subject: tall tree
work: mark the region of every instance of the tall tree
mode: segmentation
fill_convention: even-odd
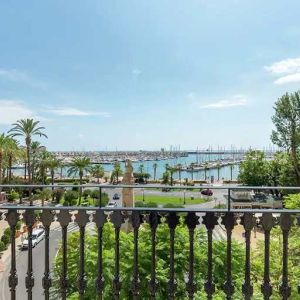
[[[39,165],[39,161],[40,155],[42,151],[44,148],[39,141],[32,141],[30,147],[31,162],[31,177],[34,182],[35,180],[35,174]]]
[[[0,184],[2,184],[3,180],[3,172],[5,157],[7,149],[7,137],[3,134],[1,134],[0,137]]]
[[[22,119],[15,122],[17,123],[12,124],[13,128],[12,127],[9,131],[10,136],[15,137],[20,136],[25,138],[26,151],[27,157],[27,164],[28,180],[30,184],[31,182],[31,159],[30,154],[32,138],[34,136],[38,136],[47,138],[47,135],[43,132],[45,128],[46,127],[39,126],[40,121],[35,121],[32,119]]]
[[[190,165],[191,173],[191,178],[193,182],[194,179],[194,173],[195,163],[191,163]]]
[[[180,162],[178,165],[177,163],[177,168],[176,168],[178,172],[178,177],[180,185],[181,185],[181,179],[182,165]]]
[[[275,113],[272,118],[272,120],[275,126],[275,130],[272,131],[271,139],[273,143],[280,147],[285,149],[290,155],[292,160],[295,171],[297,177],[298,185],[300,185],[300,168],[299,159],[300,137],[300,91],[291,94],[287,93],[277,100],[274,107]]]
[[[89,172],[90,170],[90,159],[87,157],[78,157],[74,158],[69,167],[68,174],[69,176],[73,176],[78,174],[79,176],[80,181],[80,185],[82,185],[84,172]],[[78,205],[82,204],[81,203],[82,191],[82,187],[80,187],[79,191],[79,201]]]
[[[117,183],[117,185],[119,181],[119,177],[123,175],[123,172],[121,168],[121,164],[118,162],[117,161],[114,165],[114,166],[111,176],[112,181]]]
[[[153,165],[153,169],[154,173],[153,176],[154,182],[156,180],[156,176],[157,168],[158,164],[156,163],[154,163]]]
[[[98,184],[100,183],[100,179],[103,178],[104,174],[105,174],[103,166],[99,164],[95,165],[91,168],[91,174],[95,177],[97,178],[97,182]]]
[[[267,185],[269,181],[268,170],[268,163],[265,157],[264,152],[260,151],[251,150],[246,153],[245,160],[240,164],[239,175],[239,180],[244,184],[252,186],[258,186]]]
[[[8,182],[10,182],[12,177],[12,166],[15,161],[19,158],[20,154],[20,150],[18,144],[18,142],[11,137],[8,137],[7,140],[7,150],[6,150],[8,162],[8,174],[7,179],[8,177]]]

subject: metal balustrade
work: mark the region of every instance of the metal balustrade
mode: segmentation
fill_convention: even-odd
[[[120,293],[122,289],[122,279],[120,275],[120,232],[124,223],[129,221],[133,235],[134,246],[133,251],[133,271],[131,285],[132,299],[140,299],[139,249],[138,244],[140,229],[144,222],[149,224],[151,231],[149,238],[151,242],[151,271],[149,275],[149,289],[150,299],[156,299],[159,286],[156,275],[156,261],[157,229],[163,218],[169,229],[169,271],[168,292],[169,299],[176,299],[175,252],[175,233],[180,217],[184,218],[184,222],[189,232],[188,259],[188,273],[186,277],[186,293],[188,299],[194,299],[198,287],[195,283],[194,248],[195,243],[194,234],[196,227],[202,224],[207,231],[207,272],[204,287],[207,299],[213,299],[215,288],[213,269],[213,230],[219,221],[225,227],[227,244],[226,253],[226,280],[222,287],[227,299],[235,299],[235,288],[232,275],[232,232],[239,219],[245,233],[245,256],[242,292],[245,299],[251,299],[253,295],[253,285],[251,281],[251,233],[257,222],[256,214],[261,213],[259,220],[264,232],[264,273],[260,291],[265,299],[271,299],[273,288],[270,279],[270,234],[272,229],[276,224],[280,226],[282,233],[282,276],[279,291],[282,299],[290,299],[291,289],[288,274],[288,240],[291,227],[295,226],[294,217],[300,215],[300,210],[270,209],[253,210],[247,209],[231,209],[230,200],[230,190],[235,189],[251,189],[251,187],[208,187],[215,189],[228,189],[227,209],[171,208],[140,208],[116,207],[112,208],[91,206],[87,207],[53,207],[29,205],[0,205],[0,212],[10,226],[11,232],[11,262],[8,283],[12,300],[16,298],[16,288],[21,283],[16,266],[16,245],[15,240],[16,226],[19,219],[23,218],[28,229],[28,250],[27,271],[25,282],[27,293],[27,299],[33,299],[32,290],[37,280],[41,280],[44,291],[44,299],[50,299],[50,290],[52,285],[51,268],[49,257],[49,239],[51,223],[55,220],[59,222],[62,231],[61,242],[62,264],[61,263],[60,283],[61,299],[67,299],[69,286],[68,275],[68,255],[67,251],[68,231],[68,225],[73,221],[79,226],[79,252],[78,287],[79,299],[84,299],[87,285],[85,263],[85,239],[86,227],[89,222],[93,222],[97,230],[97,276],[94,287],[100,300],[105,286],[103,260],[103,228],[106,222],[112,222],[115,232],[114,249],[114,273],[112,286],[114,299],[120,299]],[[36,222],[35,211],[39,212],[39,218],[45,229],[44,256],[44,278],[34,278],[32,234],[34,223]],[[2,188],[50,188],[52,186],[2,186]],[[105,188],[117,188],[114,186],[95,186],[81,186],[85,188],[97,188],[101,191]],[[146,186],[116,186],[125,188],[153,188],[154,186],[144,185]],[[300,188],[277,187],[278,190],[299,190]],[[257,190],[270,189],[270,187],[252,187]],[[196,187],[176,187],[176,189],[187,189]],[[75,216],[73,220],[71,213]]]

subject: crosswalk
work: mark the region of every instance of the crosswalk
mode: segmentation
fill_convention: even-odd
[[[69,233],[77,231],[79,231],[79,227],[76,222],[72,222],[68,225],[67,230],[68,234]],[[51,232],[60,231],[61,231],[61,227],[62,226],[58,225],[56,226],[52,228],[51,227]],[[87,222],[86,229],[92,229],[94,225],[94,223],[90,222],[88,224]]]
[[[217,225],[213,231],[213,240],[219,240],[217,241],[226,240],[227,236],[226,238],[226,232],[224,228],[220,225]]]

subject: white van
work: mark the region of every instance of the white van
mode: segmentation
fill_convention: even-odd
[[[34,248],[38,243],[44,239],[45,234],[44,229],[40,228],[36,229],[34,229],[32,233],[32,247]],[[22,249],[28,249],[29,242],[27,237],[22,243]]]

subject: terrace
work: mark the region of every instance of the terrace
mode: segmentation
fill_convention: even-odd
[[[26,200],[21,205],[1,204],[0,211],[3,219],[7,221],[11,231],[10,240],[10,269],[2,279],[8,287],[11,299],[19,299],[20,290],[24,299],[27,292],[27,299],[36,299],[34,290],[38,285],[42,290],[44,299],[69,299],[71,284],[68,272],[69,268],[68,229],[71,224],[76,224],[79,232],[77,291],[79,299],[92,299],[87,297],[87,289],[94,289],[97,299],[105,299],[104,290],[109,286],[114,299],[126,299],[122,295],[122,269],[120,247],[120,233],[124,231],[133,233],[133,244],[132,255],[133,261],[130,288],[132,299],[142,299],[142,281],[147,281],[148,287],[148,294],[150,299],[160,299],[160,280],[157,275],[157,262],[159,238],[157,232],[161,226],[168,226],[168,271],[167,294],[169,299],[213,299],[217,287],[215,283],[214,264],[214,256],[217,255],[213,246],[214,241],[213,232],[217,226],[222,226],[226,234],[225,244],[226,248],[224,275],[224,281],[221,286],[225,299],[252,299],[254,294],[251,252],[252,232],[259,229],[263,235],[264,248],[263,278],[260,284],[260,293],[263,299],[271,299],[272,294],[277,291],[281,299],[291,299],[292,287],[289,278],[289,234],[292,228],[297,227],[294,221],[295,217],[300,214],[300,210],[272,209],[233,209],[231,203],[231,190],[238,191],[248,190],[252,187],[243,187],[231,186],[223,187],[201,186],[201,188],[220,189],[227,189],[227,209],[204,208],[200,207],[166,208],[101,207],[103,190],[115,189],[116,185],[89,185],[88,188],[100,189],[98,206],[80,207],[75,206],[59,207],[34,205],[34,201]],[[186,245],[187,261],[186,267],[182,270],[185,283],[185,295],[177,295],[178,286],[176,277],[178,250],[175,246],[176,240],[176,231],[179,226],[185,226],[188,232],[188,241]],[[275,226],[281,229],[282,269],[281,282],[279,286],[273,286],[271,280],[270,242],[271,232]],[[25,278],[18,276],[17,262],[18,250],[16,242],[16,226],[19,219],[23,219],[27,227],[28,233],[28,247],[26,263],[27,267]],[[51,290],[53,285],[52,274],[52,264],[53,260],[51,247],[53,248],[51,236],[53,223],[59,224],[61,231],[61,243],[59,247],[61,255],[61,262],[58,282],[59,290],[59,296],[53,296]],[[97,237],[97,258],[96,265],[97,275],[92,286],[89,282],[87,266],[86,242],[87,228],[91,223],[95,225]],[[103,230],[108,222],[114,227],[113,249],[114,253],[112,283],[104,280],[107,271],[103,262]],[[199,242],[195,237],[195,231],[199,228],[205,230],[206,243],[202,245],[206,247],[207,254],[205,260],[206,269],[202,287],[196,281],[197,269],[195,253],[195,246],[199,247]],[[233,274],[233,233],[236,226],[243,226],[244,274]],[[148,238],[151,245],[149,256],[151,264],[149,274],[140,273],[139,237],[146,222],[150,228]],[[37,220],[41,222],[45,230],[45,239],[38,249],[33,249],[32,233]],[[34,276],[37,271],[32,266],[38,251],[43,253],[44,265],[39,261],[43,276]],[[16,188],[27,190],[31,193],[36,188],[44,188],[51,189],[53,186],[31,185],[13,186],[3,185],[1,189]],[[131,189],[152,189],[158,187],[149,185],[140,186],[132,185],[119,185],[118,188]],[[238,297],[234,279],[237,275],[244,281]],[[166,187],[181,190],[195,189],[195,187]],[[282,187],[273,188],[282,191],[300,188]],[[252,189],[263,191],[271,189],[257,186]],[[87,185],[77,187],[87,188]],[[69,184],[66,188],[73,187]],[[200,297],[199,291],[203,292]]]

